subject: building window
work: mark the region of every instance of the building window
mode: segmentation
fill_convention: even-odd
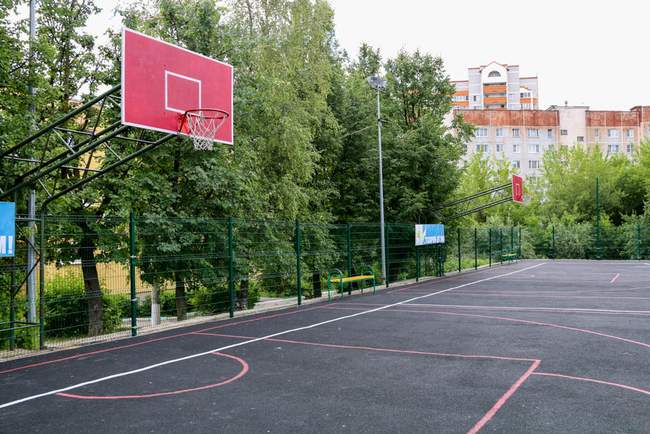
[[[463,144],[463,153],[466,154],[467,154],[468,148],[467,144]]]
[[[532,105],[529,103],[526,103],[522,104],[522,109],[527,110],[528,110],[532,109]]]
[[[627,136],[628,138],[632,138],[634,137],[634,133],[633,129],[627,129]]]
[[[555,148],[553,144],[549,144],[548,146],[547,144],[547,150],[552,152],[553,150],[554,152]]]
[[[619,149],[619,145],[617,144],[609,144],[608,147],[608,153],[612,154],[617,153],[618,153]]]
[[[538,144],[529,144],[528,147],[528,152],[531,153],[539,153],[540,151],[540,145]]]
[[[520,169],[520,160],[511,160],[512,167],[516,169]]]
[[[477,95],[473,95],[472,97],[472,101],[475,102],[479,101],[478,100],[478,96]]]
[[[504,128],[496,128],[496,137],[504,137]]]
[[[551,129],[547,129],[547,138],[553,138],[553,130]]]
[[[632,154],[633,150],[633,145],[632,143],[628,143],[627,146],[627,152],[628,154]]]
[[[513,153],[519,153],[520,151],[520,145],[518,144],[513,144],[512,147]]]
[[[512,131],[512,136],[515,137],[520,137],[520,132],[519,128],[513,128]]]
[[[496,152],[498,153],[502,153],[504,149],[503,145],[502,143],[498,143],[494,146],[496,147]]]
[[[474,131],[476,132],[476,137],[487,137],[488,133],[488,132],[487,128],[478,128]]]
[[[537,160],[529,160],[529,169],[539,169],[541,166],[539,161]]]
[[[599,129],[595,129],[594,131],[595,135],[595,138],[598,139],[599,137]]]
[[[491,71],[488,75],[488,77],[501,77],[501,75],[498,71],[494,70],[496,71]]]
[[[619,131],[616,129],[608,129],[608,137],[613,138],[619,137]]]
[[[561,135],[564,136],[568,135],[568,131],[565,129],[561,129],[560,132]]]
[[[488,144],[477,144],[476,147],[476,152],[478,153],[482,152],[483,153],[488,153]]]
[[[539,129],[533,128],[529,128],[528,127],[527,132],[528,137],[539,137]]]
[[[577,142],[579,143],[583,143],[584,141],[584,136],[577,136]]]

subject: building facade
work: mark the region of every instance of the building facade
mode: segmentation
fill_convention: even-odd
[[[544,152],[555,149],[559,146],[585,145],[589,147],[598,146],[604,155],[610,155],[622,153],[631,157],[641,141],[650,139],[650,106],[637,106],[627,111],[592,111],[586,106],[552,106],[545,110],[517,110],[487,109],[477,110],[455,109],[453,113],[462,115],[465,121],[475,126],[475,136],[466,144],[465,161],[478,152],[498,160],[506,160],[523,175],[536,176],[540,174]]]
[[[455,109],[462,109],[479,110],[483,109],[504,110],[538,109],[538,77],[520,77],[519,65],[509,65],[492,62],[487,65],[468,68],[468,80],[452,81],[456,88],[453,100]]]

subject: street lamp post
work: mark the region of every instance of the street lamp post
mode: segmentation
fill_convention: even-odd
[[[386,282],[386,259],[385,236],[384,207],[383,180],[382,147],[382,137],[381,133],[382,127],[381,113],[380,94],[386,87],[386,80],[377,75],[374,75],[367,78],[367,80],[371,87],[376,91],[377,113],[378,143],[379,173],[379,188],[380,210],[380,232],[382,273],[381,278]]]

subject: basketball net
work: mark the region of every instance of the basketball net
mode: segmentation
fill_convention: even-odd
[[[197,109],[186,111],[183,116],[187,127],[188,135],[192,138],[195,150],[212,150],[215,137],[217,132],[229,117],[227,112],[217,109]]]

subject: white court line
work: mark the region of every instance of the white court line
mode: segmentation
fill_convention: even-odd
[[[494,306],[472,305],[437,304],[417,303],[411,303],[406,306],[417,306],[440,307],[448,307],[468,309],[504,310],[520,310],[543,311],[572,312],[599,313],[637,314],[650,315],[650,310],[618,310],[602,309],[580,308],[563,308],[541,307],[511,306]]]
[[[620,273],[616,273],[616,275],[614,276],[610,282],[612,284],[620,277]]]
[[[70,386],[34,395],[29,396],[2,404],[0,404],[0,409],[8,407],[39,398],[44,397],[117,378],[146,371],[159,367],[191,359],[234,348],[298,331],[310,329],[323,325],[371,313],[412,302],[421,299],[448,292],[460,288],[511,275],[539,267],[547,263],[543,262],[529,267],[507,273],[478,280],[467,283],[436,292],[415,297],[391,304],[368,310],[328,320],[313,324],[292,329],[237,343],[194,354],[154,364],[137,369],[114,374],[80,383]]]

